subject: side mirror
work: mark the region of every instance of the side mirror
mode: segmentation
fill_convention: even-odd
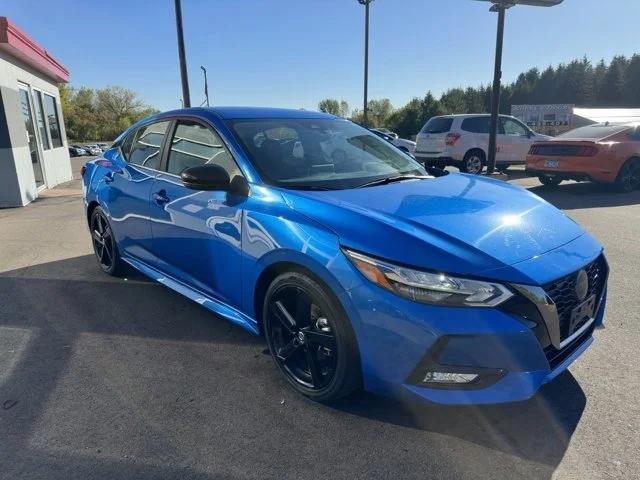
[[[218,165],[213,165],[209,164],[192,167],[185,169],[181,174],[181,179],[186,187],[195,190],[208,190],[229,191],[231,183],[229,175],[226,170]]]

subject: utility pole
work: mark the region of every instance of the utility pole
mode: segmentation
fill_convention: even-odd
[[[498,14],[497,37],[496,42],[494,75],[491,104],[491,111],[490,132],[487,163],[487,174],[490,175],[495,171],[497,147],[496,143],[498,128],[501,89],[503,45],[506,10],[517,5],[526,5],[540,7],[550,7],[560,5],[564,0],[478,0],[492,3],[490,11]]]
[[[204,89],[207,107],[210,107],[208,90],[207,71],[204,66],[200,66],[200,67],[204,74]]]
[[[360,4],[365,6],[365,41],[364,64],[364,91],[363,114],[363,119],[365,126],[368,126],[368,67],[369,45],[369,9],[370,3],[374,0],[357,0]]]
[[[181,80],[182,84],[183,102],[184,107],[188,108],[191,106],[190,99],[188,79],[186,61],[183,30],[181,6],[181,0],[175,0],[175,5],[176,25],[177,33],[178,49],[180,64]]]
[[[490,10],[498,13],[498,20],[495,59],[495,62],[491,108],[490,135],[489,140],[487,170],[487,174],[490,175],[494,172],[496,163],[498,122],[499,118],[501,87],[503,45],[505,17],[506,9],[510,7],[503,4],[495,3]]]

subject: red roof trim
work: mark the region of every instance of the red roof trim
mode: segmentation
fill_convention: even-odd
[[[0,17],[0,48],[6,51],[13,56],[23,61],[42,73],[50,77],[59,83],[67,83],[69,79],[69,73],[67,69],[45,50],[5,17]]]

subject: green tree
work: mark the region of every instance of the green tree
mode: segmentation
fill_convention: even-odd
[[[467,113],[466,96],[465,91],[460,88],[453,88],[455,89],[450,89],[443,94],[440,99],[440,114]]]
[[[68,138],[78,141],[97,140],[112,140],[120,133],[138,120],[156,112],[156,110],[144,104],[132,90],[117,86],[109,86],[103,89],[95,90],[86,87],[74,88],[63,85],[60,88],[61,101]]]
[[[322,112],[331,114],[336,115],[340,115],[340,104],[338,100],[330,98],[327,98],[320,101],[318,105],[318,109]]]

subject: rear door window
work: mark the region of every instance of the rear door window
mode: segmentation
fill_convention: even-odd
[[[485,116],[483,117],[475,117],[467,118],[462,122],[461,129],[468,132],[472,133],[487,134],[490,132],[490,117]]]
[[[431,134],[446,133],[450,131],[453,123],[453,118],[447,117],[433,117],[426,123],[420,133],[429,133]]]
[[[159,169],[161,157],[161,150],[167,131],[170,121],[164,121],[144,126],[139,129],[136,136],[127,159],[130,163],[154,169]]]

